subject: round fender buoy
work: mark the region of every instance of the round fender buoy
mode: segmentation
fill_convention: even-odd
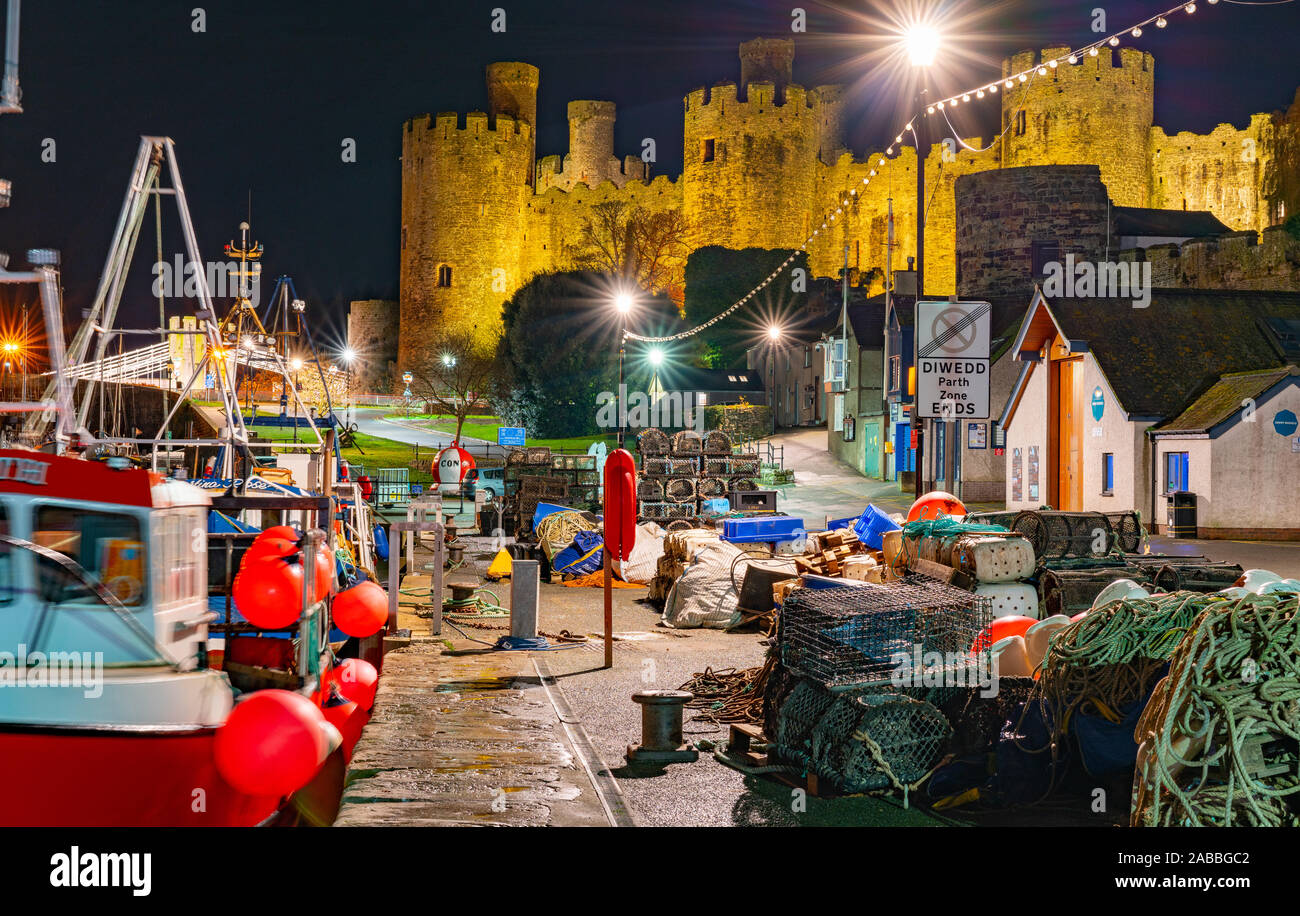
[[[217,730],[214,741],[215,764],[222,777],[233,787],[247,795],[280,797],[290,794],[310,781],[328,755],[327,724],[320,709],[303,696],[286,690],[270,689],[256,692],[236,705],[225,723]]]
[[[332,614],[335,625],[347,635],[359,638],[371,637],[386,625],[388,617],[388,595],[376,582],[366,580],[339,593],[332,603]]]
[[[982,648],[986,649],[1011,636],[1019,636],[1023,637],[1030,627],[1039,622],[1035,618],[1019,615],[1008,615],[994,620],[990,626],[985,628],[976,639],[971,651],[973,653]]]
[[[345,755],[349,759],[359,739],[367,717],[365,713],[356,702],[337,697],[322,708],[325,719],[337,729],[342,737],[342,745]]]
[[[965,516],[967,511],[963,503],[955,496],[944,491],[931,491],[918,498],[912,505],[906,517],[907,522],[936,519],[942,516]]]
[[[378,673],[374,666],[363,659],[351,658],[344,660],[335,668],[330,671],[328,677],[330,681],[338,686],[338,691],[344,698],[355,702],[364,710],[369,710],[373,705],[377,689]]]
[[[241,559],[240,569],[242,570],[246,565],[266,557],[273,557],[280,558],[292,556],[298,550],[295,541],[284,538],[259,538],[245,551]]]
[[[290,625],[299,618],[302,606],[303,588],[303,567],[292,558],[266,556],[244,565],[236,576],[232,586],[232,597],[239,610],[248,621],[256,627],[269,630],[281,629]]]
[[[321,601],[329,594],[335,581],[336,569],[335,559],[327,541],[322,541],[318,547],[314,579],[314,595],[316,601]]]

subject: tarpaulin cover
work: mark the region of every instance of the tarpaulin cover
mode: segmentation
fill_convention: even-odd
[[[654,522],[647,521],[638,524],[635,544],[628,560],[621,564],[621,573],[624,580],[631,583],[648,584],[656,573],[658,562],[664,551],[664,529]]]
[[[603,537],[599,532],[580,530],[575,533],[573,543],[556,554],[552,560],[553,569],[557,572],[575,575],[585,575],[601,569],[603,564]]]
[[[738,620],[738,596],[731,580],[732,562],[743,553],[739,548],[719,540],[704,543],[694,557],[694,561],[675,582],[666,600],[662,621],[667,626],[675,628],[706,628],[723,629]]]

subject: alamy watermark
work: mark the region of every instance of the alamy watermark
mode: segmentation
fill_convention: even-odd
[[[1049,298],[1130,298],[1134,308],[1145,308],[1150,305],[1152,286],[1151,262],[1104,262],[1076,261],[1073,255],[1067,255],[1064,263],[1057,261],[1048,262],[1044,266],[1043,294]]]
[[[675,391],[657,394],[641,391],[629,391],[626,385],[621,385],[618,394],[608,391],[600,392],[597,397],[596,425],[603,429],[618,429],[637,430],[649,428],[665,428],[694,429],[700,436],[704,434],[704,408],[698,404],[699,397],[696,393]]]
[[[0,651],[0,688],[82,687],[85,699],[95,699],[103,695],[103,652],[55,651],[51,652],[29,651],[25,644],[19,644],[17,652]]]
[[[891,679],[892,686],[918,688],[955,687],[979,688],[981,697],[987,698],[996,697],[999,692],[999,681],[996,658],[987,650],[975,654],[954,652],[925,651],[921,644],[914,644],[910,652],[896,652],[891,655],[892,670]]]
[[[193,261],[186,262],[183,255],[177,253],[172,263],[158,261],[153,265],[152,272],[155,278],[152,287],[153,297],[176,297],[199,298],[199,277],[205,278],[209,295],[214,298],[247,298],[255,308],[260,304],[260,270],[250,267],[247,279],[241,284],[241,265],[239,261],[206,261],[201,268]]]

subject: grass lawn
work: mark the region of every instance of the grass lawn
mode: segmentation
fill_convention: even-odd
[[[585,436],[544,439],[527,438],[527,445],[549,447],[553,450],[561,450],[585,452],[593,442],[603,441],[610,452],[617,447],[617,436],[612,434],[601,436]],[[470,415],[462,428],[462,436],[495,443],[500,422],[496,417]],[[432,427],[441,431],[454,434],[456,426],[454,418],[442,416],[426,417],[420,419],[433,420]],[[401,415],[395,415],[393,419],[406,419]],[[409,419],[417,420],[413,414]]]
[[[429,483],[433,480],[431,474],[410,467],[410,463],[418,457],[414,445],[358,433],[353,436],[354,443],[360,447],[342,448],[342,457],[351,464],[364,466],[369,473],[380,468],[407,468],[409,475],[409,480],[414,483]],[[264,436],[277,441],[292,440],[293,429],[264,430],[276,434]],[[431,460],[436,452],[424,446],[419,452],[420,460]],[[300,430],[300,441],[311,441],[310,430]]]

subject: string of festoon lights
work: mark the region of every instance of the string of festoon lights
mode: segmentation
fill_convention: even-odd
[[[946,119],[948,110],[996,94],[1001,90],[1013,90],[1038,76],[1044,76],[1064,65],[1076,65],[1085,57],[1097,57],[1104,47],[1117,48],[1124,38],[1139,39],[1148,27],[1167,29],[1175,16],[1196,14],[1199,2],[1184,2],[1056,58],[1045,60],[1024,70],[952,95],[927,106],[912,117],[899,131],[893,143],[863,177],[860,186],[850,189],[833,211],[828,209],[822,216],[820,224],[789,257],[747,293],[721,312],[698,326],[667,336],[647,336],[625,331],[625,339],[649,343],[666,343],[691,337],[722,321],[751,302],[765,289],[778,279],[784,270],[812,245],[822,232],[831,230],[862,188],[870,185],[872,180],[903,145],[904,136],[909,133],[916,139],[915,123],[917,118],[941,115]],[[1296,0],[1274,0],[1270,3],[1244,0],[1201,0],[1213,6],[1221,2],[1237,5],[1282,5]]]

